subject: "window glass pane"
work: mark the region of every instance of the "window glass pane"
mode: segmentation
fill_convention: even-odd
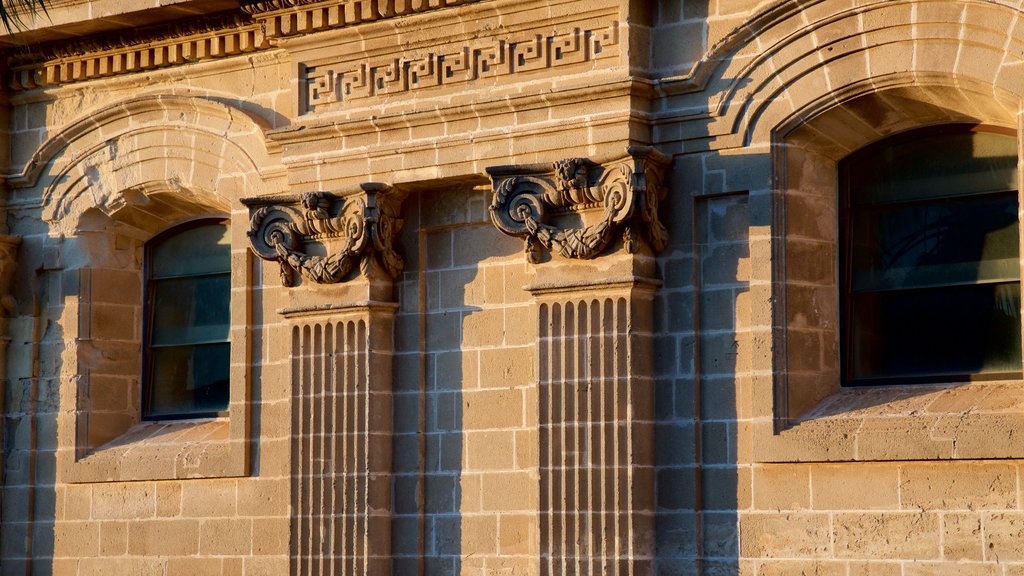
[[[954,126],[938,130],[930,128],[914,133],[899,135],[858,152],[842,163],[847,207],[843,256],[843,369],[846,383],[903,383],[957,379],[986,374],[991,378],[1021,373],[1020,276],[1016,137],[971,129],[967,126]]]
[[[214,273],[226,273],[230,271],[230,244],[228,226],[221,223],[213,223],[189,228],[162,241],[153,248],[150,264],[151,268],[150,274],[151,278],[161,278]]]
[[[1020,287],[1018,282],[913,290],[863,293],[854,295],[851,309],[852,339],[851,378],[875,378],[929,375],[979,374],[997,372],[1019,372],[1021,368],[1021,350]]]
[[[188,277],[159,280],[152,283],[151,290],[152,307],[151,346],[163,346],[173,344],[188,344],[227,341],[229,333],[229,313],[230,279],[228,274],[213,276]]]
[[[1017,193],[1004,193],[992,196],[977,196],[945,201],[865,209],[855,212],[851,218],[852,234],[852,287],[853,291],[880,290],[1005,281],[1019,278],[1018,252]]]
[[[227,409],[228,404],[229,378],[229,343],[219,343],[193,346],[182,346],[152,349],[150,361],[150,378],[151,384],[148,417],[173,416],[219,412]]]
[[[228,226],[221,221],[205,221],[199,224],[189,223],[158,238],[148,246],[147,254],[149,275],[146,298],[147,308],[145,417],[153,419],[212,415],[228,407],[230,347],[229,338],[230,316],[230,252]]]
[[[1017,145],[1014,137],[988,132],[962,132],[958,133],[935,134],[871,149],[859,155],[856,161],[857,168],[850,173],[851,201],[853,205],[867,205],[909,201],[928,198],[937,198],[1017,189]]]

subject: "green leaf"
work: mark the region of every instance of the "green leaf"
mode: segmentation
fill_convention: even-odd
[[[27,27],[23,18],[41,13],[48,16],[46,4],[46,0],[0,0],[0,22],[7,31],[9,33],[26,30]]]

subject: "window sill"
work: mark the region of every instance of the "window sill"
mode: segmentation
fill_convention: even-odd
[[[786,429],[776,433],[773,420],[754,421],[754,458],[760,462],[943,460],[1024,458],[1024,444],[1019,433],[1024,427],[1024,382],[1018,380],[962,384],[844,388],[826,398]]]
[[[226,418],[213,419],[142,422],[132,427],[122,435],[81,458],[74,460],[74,455],[68,452],[62,454],[62,480],[74,483],[229,477],[245,475],[245,457],[243,442],[231,440],[230,420]]]

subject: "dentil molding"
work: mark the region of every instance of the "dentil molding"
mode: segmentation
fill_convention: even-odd
[[[479,0],[249,0],[233,11],[167,23],[93,35],[78,39],[52,42],[7,54],[8,85],[13,92],[61,85],[164,68],[270,49],[276,39],[354,26],[365,23],[438,10],[483,1]]]

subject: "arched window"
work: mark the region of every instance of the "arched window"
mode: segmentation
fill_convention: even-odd
[[[846,385],[928,382],[934,383],[1021,377],[1021,324],[1016,137],[1006,131],[969,125],[952,125],[920,129],[896,135],[854,153],[840,164],[842,202],[840,271],[842,376]]]
[[[218,219],[203,219],[182,224],[157,236],[146,245],[146,308],[143,407],[143,417],[147,419],[165,419],[214,416],[226,412],[229,398],[230,248],[228,222]]]

